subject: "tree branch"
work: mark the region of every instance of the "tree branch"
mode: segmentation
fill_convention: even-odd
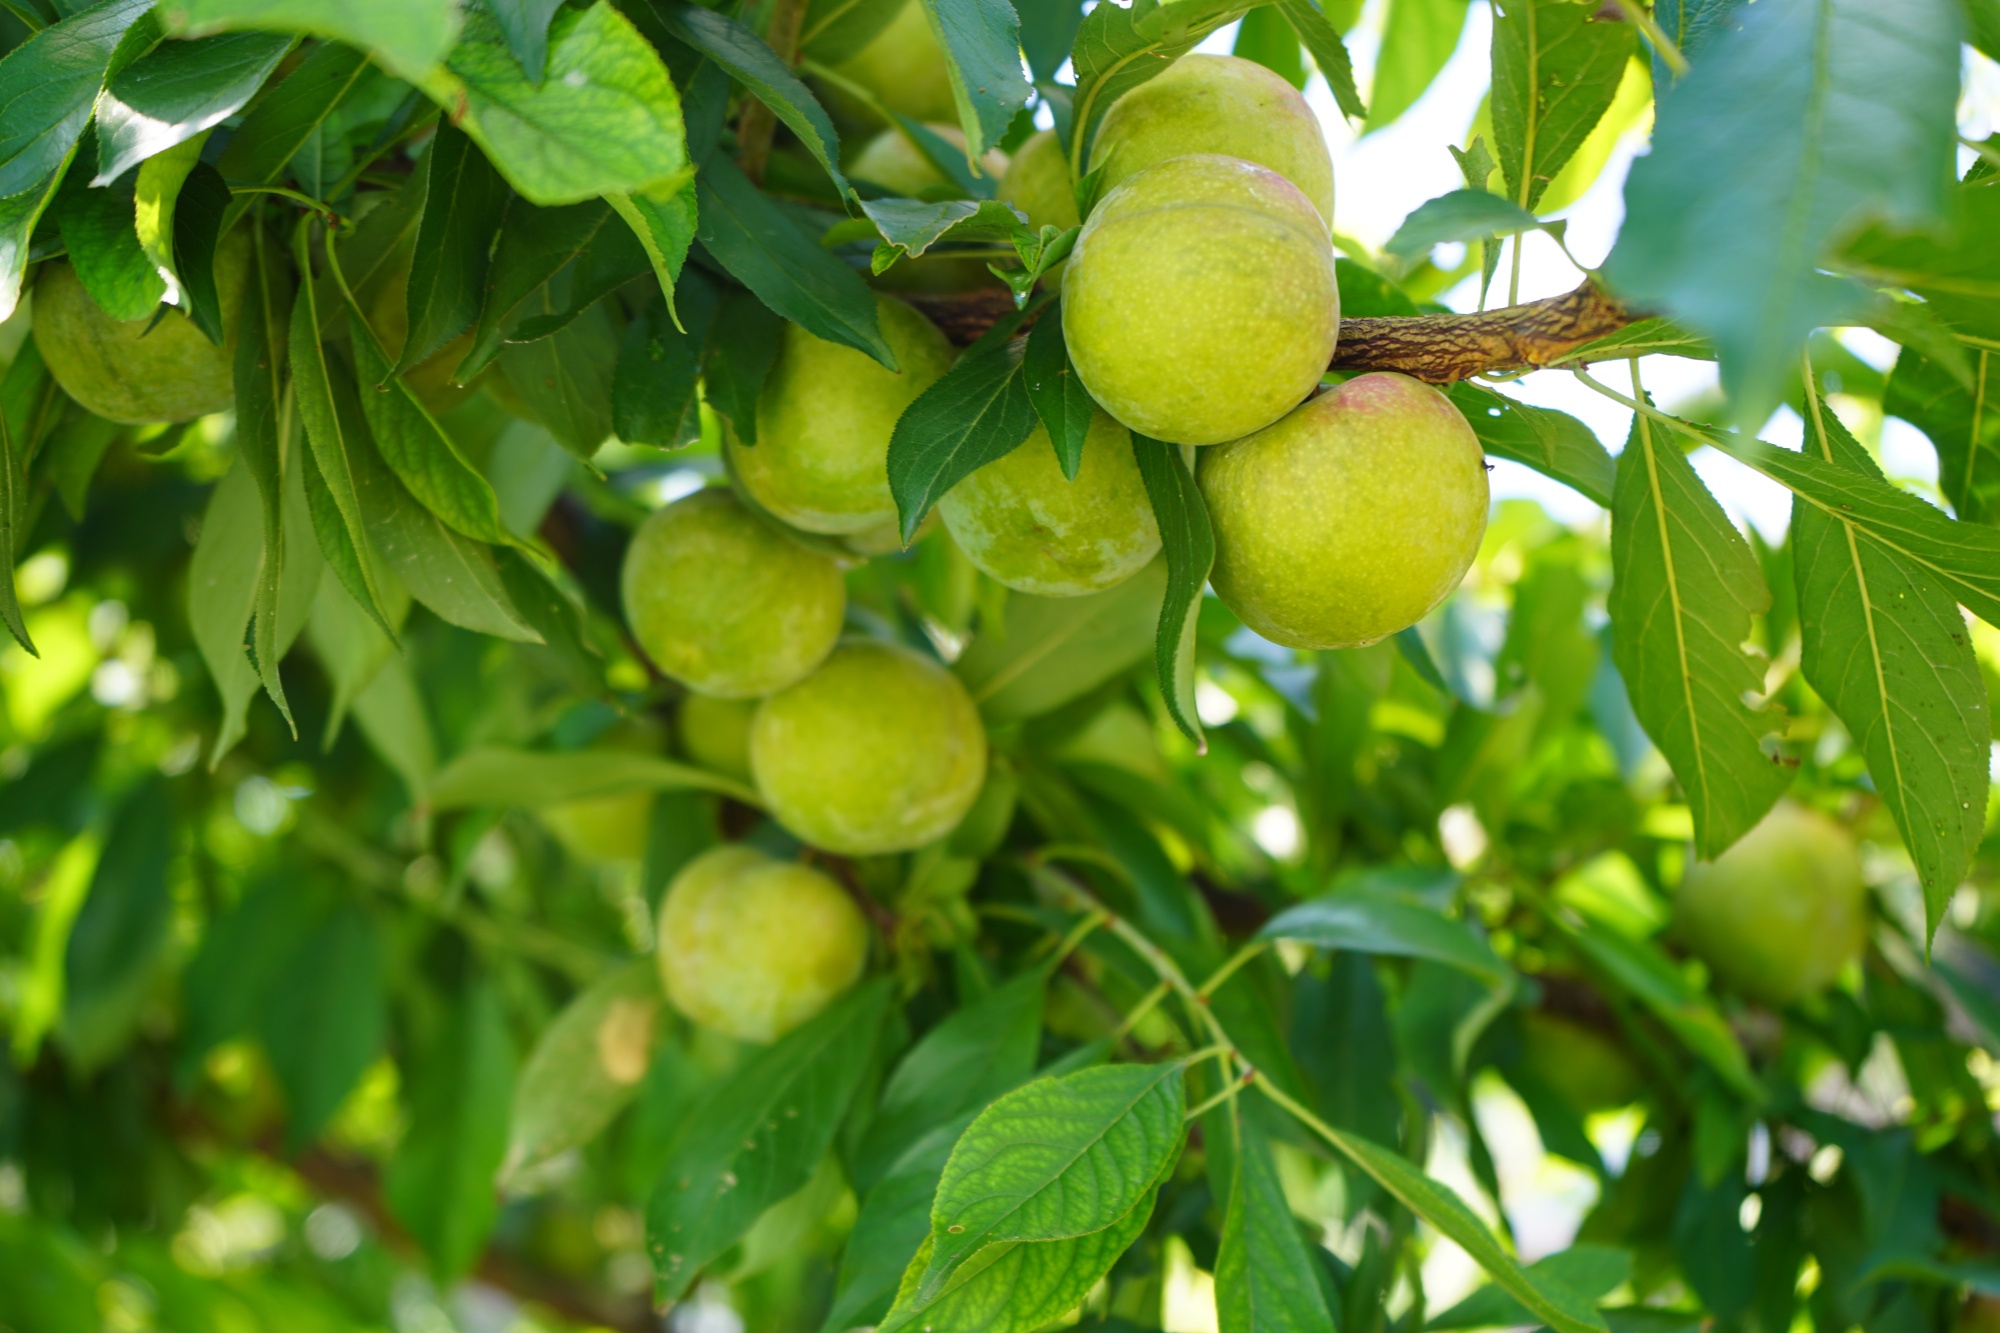
[[[1528,370],[1553,364],[1577,349],[1642,319],[1593,282],[1589,280],[1564,295],[1478,313],[1344,319],[1330,368],[1346,371],[1397,371],[1432,384],[1448,384],[1482,373]],[[1009,293],[997,289],[947,295],[913,294],[905,298],[928,317],[957,345],[968,345],[1014,308]]]

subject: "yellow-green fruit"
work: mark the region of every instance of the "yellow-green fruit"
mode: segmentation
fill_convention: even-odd
[[[847,175],[888,189],[899,195],[914,198],[926,190],[944,187],[956,192],[953,181],[929,159],[907,135],[894,126],[876,135],[855,155],[847,167]],[[924,126],[963,154],[966,137],[957,126],[934,122]],[[998,179],[1008,168],[1008,156],[996,149],[984,154],[980,168],[989,177]]]
[[[63,390],[96,415],[126,423],[182,422],[232,408],[235,330],[250,258],[249,233],[237,228],[218,244],[214,269],[225,334],[224,346],[216,347],[181,313],[169,310],[155,326],[151,317],[129,321],[112,320],[90,297],[67,260],[45,263],[34,288],[33,335],[47,368]]]
[[[1028,138],[1013,155],[997,189],[997,196],[1026,214],[1032,228],[1048,225],[1064,228],[1080,225],[1070,170],[1059,139],[1054,130],[1043,130]]]
[[[906,649],[867,642],[842,645],[814,675],[763,702],[751,732],[751,764],[758,788],[773,814],[786,829],[810,844],[853,856],[886,853],[918,847],[950,832],[977,798],[986,770],[986,738],[979,715],[962,685],[948,670]]]
[[[886,108],[919,121],[951,121],[958,114],[944,56],[931,29],[921,0],[908,0],[893,20],[859,52],[837,66],[835,71],[866,89]]]
[[[807,549],[752,512],[726,488],[710,488],[685,497],[650,516],[633,537],[622,570],[622,593],[627,619],[635,637],[659,670],[699,692],[732,699],[755,698],[800,680],[821,663],[838,638],[845,610],[845,589],[841,571],[830,557]]]
[[[692,692],[683,703],[679,715],[679,732],[683,749],[689,758],[711,770],[748,781],[751,776],[749,764],[749,732],[757,704],[748,700],[724,699]]]
[[[1564,1016],[1533,1009],[1521,1017],[1525,1062],[1530,1071],[1580,1115],[1628,1106],[1643,1089],[1643,1076],[1623,1047],[1609,1034]]]
[[[1339,333],[1339,299],[1333,252],[1321,219],[1302,193],[1278,174],[1235,158],[1199,154],[1171,159],[1134,176],[1101,200],[1086,224],[1063,274],[1062,301],[1066,340],[1075,370],[1096,401],[1132,430],[1170,443],[1208,445],[1236,439],[1273,423],[1310,394],[1328,365]]]
[[[795,324],[785,326],[782,349],[757,402],[757,443],[748,447],[732,436],[727,445],[736,474],[760,505],[783,520],[803,530],[831,534],[855,534],[896,520],[897,512],[889,487],[886,464],[890,436],[903,410],[950,367],[952,351],[940,331],[915,310],[887,296],[877,297],[879,326],[901,369],[892,372],[862,352],[820,339]]]
[[[1246,624],[1266,638],[1291,647],[1329,649],[1369,644],[1417,622],[1455,589],[1479,548],[1489,505],[1487,476],[1478,440],[1458,410],[1437,390],[1400,374],[1376,373],[1355,378],[1311,401],[1262,432],[1200,454],[1198,477],[1216,539],[1213,589]]]
[[[1280,75],[1252,61],[1229,55],[1189,55],[1119,99],[1104,117],[1091,148],[1090,168],[1105,167],[1104,185],[1108,190],[1156,163],[1187,154],[1217,154],[1249,161],[1284,176],[1305,195],[1329,230],[1333,220],[1334,186],[1332,162],[1319,122],[1299,91]]]
[[[644,859],[654,793],[645,789],[583,799],[542,807],[534,813],[574,859],[586,862],[636,862]]]
[[[753,849],[733,844],[714,849],[690,861],[672,881],[662,903],[657,956],[663,985],[672,1003],[693,1022],[744,1041],[770,1042],[815,1016],[859,978],[867,958],[867,925],[847,894],[828,875],[804,865],[777,861]]]
[[[1687,872],[1676,901],[1676,930],[1726,987],[1773,1006],[1783,1006],[1825,987],[1860,952],[1865,940],[1867,917],[1861,862],[1849,831],[1817,811],[1785,801],[1713,862],[1697,863]]]
[[[1045,427],[1038,425],[1022,445],[959,482],[940,502],[945,524],[964,554],[982,571],[1010,588],[1044,597],[1078,596],[1112,587],[1143,568],[1161,548],[1160,534],[1134,457],[1128,431],[1100,410],[1093,417],[1075,480],[1065,479]]]

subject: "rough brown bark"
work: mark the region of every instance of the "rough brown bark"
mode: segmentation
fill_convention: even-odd
[[[1641,319],[1590,280],[1564,295],[1479,313],[1344,319],[1331,368],[1346,371],[1394,370],[1434,384],[1452,383],[1482,373],[1531,369],[1549,365],[1584,345],[1609,335]],[[1014,307],[1008,293],[998,289],[946,295],[914,294],[905,298],[935,322],[956,345],[968,345]]]

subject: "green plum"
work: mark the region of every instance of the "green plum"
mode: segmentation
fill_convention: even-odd
[[[814,675],[764,701],[752,726],[750,755],[757,786],[771,812],[785,828],[812,845],[851,856],[910,850],[948,834],[977,799],[986,771],[987,747],[983,724],[967,692],[951,672],[905,648],[872,642],[854,642],[841,646]]]
[[[757,705],[750,700],[726,699],[692,692],[681,705],[679,716],[679,733],[683,750],[687,756],[708,769],[747,781],[751,778],[749,763],[749,732]]]
[[[1370,644],[1417,622],[1456,588],[1478,550],[1490,502],[1487,475],[1478,439],[1454,405],[1440,391],[1398,373],[1372,373],[1355,378],[1297,408],[1275,426],[1199,455],[1198,476],[1216,541],[1213,589],[1246,624],[1268,639],[1291,647],[1329,649]]]
[[[858,52],[836,66],[834,72],[866,89],[884,108],[921,121],[951,121],[957,119],[957,108],[945,59],[920,0],[908,0],[894,18]]]
[[[1254,61],[1228,55],[1186,55],[1161,74],[1120,97],[1102,119],[1089,155],[1091,169],[1104,168],[1106,190],[1165,160],[1188,154],[1218,154],[1251,162],[1284,176],[1307,197],[1327,229],[1333,225],[1334,181],[1331,157],[1318,120],[1299,91],[1281,76]]]
[[[1521,1020],[1525,1062],[1529,1070],[1576,1112],[1585,1115],[1627,1106],[1638,1097],[1644,1086],[1644,1075],[1621,1044],[1610,1035],[1575,1019],[1537,1009],[1524,1013]]]
[[[216,248],[215,273],[225,332],[224,346],[217,347],[183,314],[170,310],[155,324],[151,317],[128,321],[114,320],[95,303],[66,259],[45,263],[34,287],[33,336],[49,372],[69,395],[98,416],[124,423],[184,422],[234,407],[233,368],[236,323],[251,257],[248,232],[240,228],[229,233]]]
[[[1103,590],[1123,581],[1148,563],[1162,546],[1157,526],[1133,453],[1129,432],[1101,410],[1094,412],[1075,480],[1065,479],[1045,428],[1038,425],[1022,445],[959,482],[939,503],[948,531],[974,565],[1009,588],[1041,596],[1070,597]]]
[[[1053,130],[1041,130],[1025,141],[1013,155],[997,189],[997,196],[1026,214],[1032,227],[1048,225],[1064,228],[1080,225],[1070,168],[1058,136]]]
[[[896,521],[897,513],[887,478],[887,451],[894,425],[907,405],[940,377],[953,361],[952,349],[936,327],[910,307],[887,296],[877,296],[879,325],[901,368],[892,372],[858,350],[822,340],[796,325],[785,326],[782,348],[757,403],[757,443],[747,446],[732,435],[726,444],[735,473],[759,504],[784,521],[808,532],[852,535]]]
[[[1751,999],[1782,1007],[1826,987],[1863,948],[1867,927],[1866,891],[1858,852],[1852,834],[1823,813],[1785,801],[1714,861],[1694,864],[1686,874],[1676,900],[1676,931],[1724,985]]]
[[[900,128],[892,127],[877,134],[855,154],[846,169],[849,176],[884,187],[903,197],[918,198],[926,191],[943,189],[956,196],[957,189],[950,177],[940,170]],[[987,152],[979,162],[983,174],[997,180],[1007,170],[1009,158],[997,149]],[[924,126],[963,154],[966,136],[956,125],[935,123]]]
[[[868,947],[867,923],[846,892],[825,873],[799,863],[779,861],[743,845],[728,845],[705,852],[688,863],[672,880],[660,909],[657,958],[663,985],[674,1006],[694,1023],[744,1041],[770,1042],[809,1020],[855,983],[864,969]]]
[[[647,844],[654,793],[648,788],[595,797],[589,797],[538,808],[536,818],[552,833],[572,857],[586,863],[637,863],[643,859]]]
[[[1333,352],[1339,332],[1339,296],[1332,249],[1319,214],[1295,186],[1274,172],[1236,158],[1193,154],[1168,160],[1133,176],[1101,200],[1085,225],[1062,278],[1062,311],[1068,347],[1076,372],[1097,402],[1133,431],[1176,444],[1215,445],[1261,430],[1298,405],[1317,386]]]
[[[845,588],[841,569],[830,556],[808,549],[753,512],[726,488],[715,487],[686,496],[649,517],[632,539],[622,570],[622,598],[634,637],[659,670],[698,692],[736,700],[761,696],[800,680],[817,667],[836,643],[845,613]]]

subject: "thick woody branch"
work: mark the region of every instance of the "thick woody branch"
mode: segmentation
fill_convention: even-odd
[[[1578,349],[1642,319],[1589,280],[1565,295],[1479,313],[1343,319],[1331,368],[1344,371],[1397,371],[1434,384],[1452,383],[1483,373],[1529,370],[1553,364]],[[947,295],[916,294],[907,298],[959,345],[967,345],[1014,308],[1007,292],[995,290]]]

